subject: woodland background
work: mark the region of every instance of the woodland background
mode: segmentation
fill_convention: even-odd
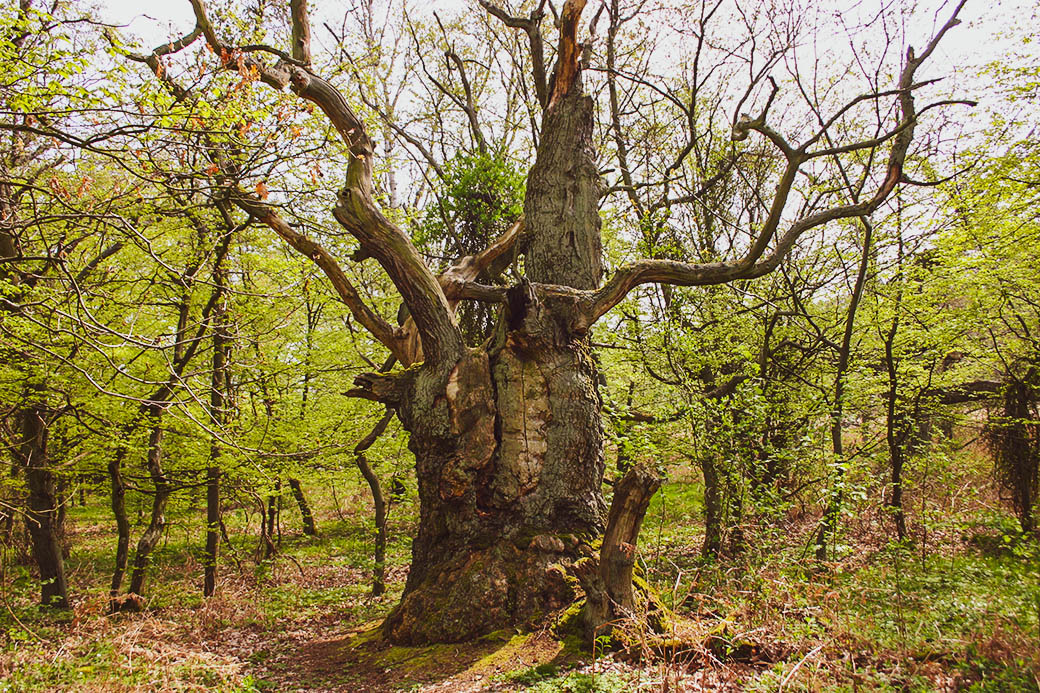
[[[321,241],[375,311],[394,321],[401,299],[375,264],[347,261],[359,246],[327,219],[345,171],[340,142],[319,112],[198,44],[146,46],[87,2],[7,2],[0,4],[0,544],[0,691],[13,690],[888,690],[1036,690],[1040,684],[1040,550],[1036,517],[1040,452],[1040,156],[1035,119],[1040,85],[1031,6],[1003,23],[971,22],[981,50],[963,65],[933,59],[919,89],[921,105],[909,181],[869,217],[834,222],[803,237],[774,273],[711,287],[641,286],[591,330],[592,349],[601,371],[609,482],[640,463],[665,478],[647,513],[640,541],[640,572],[677,616],[672,644],[634,640],[623,652],[583,651],[563,630],[498,634],[464,646],[368,647],[365,626],[387,613],[402,588],[418,514],[413,460],[401,425],[373,403],[348,396],[355,375],[379,369],[388,354],[353,318],[319,268],[227,200],[228,172],[212,162],[215,147],[236,152],[234,183],[278,209],[298,232]],[[740,251],[772,192],[780,161],[761,138],[733,139],[744,101],[776,81],[770,120],[789,133],[812,132],[837,105],[891,88],[910,43],[921,47],[952,10],[933,6],[610,2],[595,6],[585,91],[595,97],[606,265],[614,269],[635,256],[709,262]],[[371,1],[314,10],[315,61],[345,92],[377,143],[376,192],[386,216],[407,231],[434,270],[483,248],[518,220],[539,130],[527,30],[509,29],[486,3],[428,8]],[[210,3],[208,12],[242,45],[286,45],[287,8],[262,1]],[[836,157],[806,169],[796,182],[802,215],[835,191],[855,198],[866,182]],[[886,131],[891,105],[870,96],[833,123],[826,137]],[[458,317],[466,337],[479,344],[498,316],[496,307],[464,302]],[[34,553],[33,529],[54,530],[56,556]],[[515,4],[511,17],[545,12],[544,31],[554,32],[549,5]],[[189,85],[198,98],[181,99],[169,84]],[[504,276],[519,279],[523,263],[514,261]]]

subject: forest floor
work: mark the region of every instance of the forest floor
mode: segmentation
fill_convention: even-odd
[[[952,496],[921,506],[913,516],[914,544],[892,544],[883,514],[866,501],[847,522],[836,562],[812,562],[806,547],[817,518],[795,504],[757,516],[744,530],[745,547],[732,557],[707,563],[700,558],[702,487],[680,476],[655,497],[641,538],[644,571],[678,615],[673,647],[633,646],[629,652],[582,654],[572,640],[555,638],[551,625],[539,633],[496,633],[476,642],[427,648],[391,647],[374,637],[373,627],[395,602],[406,577],[408,534],[414,519],[405,505],[394,520],[387,596],[368,597],[371,562],[369,521],[359,489],[335,508],[316,482],[307,485],[318,513],[320,537],[306,537],[288,526],[300,520],[286,500],[278,555],[263,562],[255,559],[256,538],[246,536],[251,518],[243,511],[227,512],[235,552],[227,552],[216,597],[202,598],[199,511],[186,506],[173,514],[148,587],[149,607],[144,613],[108,615],[105,611],[114,532],[101,492],[70,510],[68,569],[74,609],[58,616],[33,605],[36,588],[22,556],[6,548],[0,578],[0,691],[110,691],[207,690],[246,691],[604,691],[1040,691],[1040,554],[1036,545],[1015,535],[1011,518],[975,493],[968,501]]]

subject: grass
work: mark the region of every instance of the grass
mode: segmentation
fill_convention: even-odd
[[[0,692],[58,690],[214,690],[231,691],[332,690],[367,691],[420,690],[572,692],[662,690],[830,691],[1036,691],[1040,665],[1040,547],[1015,533],[1013,520],[982,494],[936,501],[913,514],[914,543],[892,543],[884,514],[866,502],[853,509],[841,540],[849,549],[824,565],[805,558],[806,540],[816,518],[793,507],[748,514],[745,551],[717,561],[702,559],[701,485],[685,471],[653,501],[640,539],[643,572],[678,613],[671,646],[648,643],[629,652],[583,656],[548,633],[512,634],[447,648],[384,648],[362,630],[387,613],[403,588],[416,509],[408,504],[395,509],[387,568],[389,594],[374,600],[367,592],[372,568],[370,516],[360,488],[341,489],[338,510],[316,484],[307,487],[319,521],[320,537],[303,537],[287,494],[278,556],[268,561],[256,561],[257,514],[231,509],[224,517],[234,544],[222,567],[217,597],[201,597],[201,513],[185,502],[171,506],[169,530],[155,555],[148,584],[149,610],[140,614],[106,615],[107,590],[115,530],[102,493],[70,510],[72,613],[56,614],[33,605],[37,587],[24,557],[7,548],[0,578]]]

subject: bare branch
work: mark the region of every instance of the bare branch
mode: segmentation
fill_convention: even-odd
[[[408,236],[382,214],[374,200],[372,186],[374,147],[363,124],[350,107],[341,93],[327,81],[295,65],[278,64],[273,68],[254,60],[248,64],[257,68],[262,81],[276,88],[288,86],[296,95],[317,105],[325,114],[348,148],[349,156],[346,185],[339,193],[339,203],[333,211],[335,217],[361,244],[366,255],[376,259],[387,273],[400,293],[421,336],[424,355],[429,366],[442,370],[452,366],[464,352],[464,342],[451,310],[436,278],[423,261]],[[219,40],[206,15],[203,0],[190,0],[198,23],[211,46],[226,65],[233,64],[227,49]],[[294,6],[297,12],[307,9],[302,3]]]
[[[589,292],[583,315],[579,316],[575,329],[585,329],[621,300],[635,287],[641,284],[655,282],[687,286],[708,285],[758,277],[773,271],[787,254],[800,236],[811,229],[839,219],[870,216],[903,180],[903,168],[918,116],[913,99],[915,73],[946,32],[960,22],[956,17],[964,2],[960,2],[950,19],[931,40],[919,59],[910,48],[897,88],[893,92],[899,97],[900,121],[888,134],[867,142],[835,149],[833,153],[878,145],[886,141],[892,142],[884,179],[870,199],[832,207],[793,222],[777,240],[768,256],[764,252],[771,245],[800,165],[816,154],[807,155],[803,148],[795,149],[766,125],[766,116],[776,92],[776,83],[764,109],[758,117],[743,116],[734,127],[734,139],[745,139],[751,130],[762,134],[784,153],[787,161],[768,215],[759,234],[745,255],[738,260],[698,264],[659,259],[638,261],[621,269],[597,291]]]
[[[367,305],[331,254],[321,245],[295,230],[271,207],[260,201],[256,196],[238,190],[230,199],[236,206],[261,221],[273,230],[295,250],[315,263],[324,272],[343,303],[348,307],[355,318],[364,327],[397,358],[406,364],[412,362],[405,360],[405,338],[403,333],[392,326]]]
[[[548,104],[548,88],[546,76],[543,40],[539,28],[541,21],[544,16],[545,0],[541,1],[537,7],[532,11],[527,19],[511,16],[502,9],[486,0],[477,0],[482,7],[509,27],[523,29],[528,36],[531,55],[534,84],[537,99],[543,110]]]

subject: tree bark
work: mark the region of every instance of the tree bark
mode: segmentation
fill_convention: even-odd
[[[705,485],[704,496],[705,534],[701,550],[701,555],[706,558],[716,558],[720,555],[722,548],[722,497],[720,481],[716,463],[711,451],[705,451],[699,460]]]
[[[843,442],[843,424],[845,383],[851,355],[854,323],[857,310],[865,286],[872,242],[873,226],[869,219],[863,217],[864,234],[858,271],[846,317],[844,333],[838,353],[838,361],[834,384],[834,396],[830,418],[830,427],[834,468],[826,508],[816,536],[816,559],[825,561],[828,556],[828,543],[837,531],[838,521],[844,499],[842,487],[845,476],[845,460]]]
[[[117,541],[114,570],[110,584],[110,599],[114,600],[118,597],[128,563],[130,534],[130,526],[126,508],[126,485],[122,476],[122,465],[128,450],[125,443],[121,443],[108,464],[111,490],[111,505],[117,528]],[[118,608],[113,601],[113,609]],[[124,436],[129,434],[124,430]]]
[[[218,256],[213,269],[213,277],[216,302],[213,314],[212,347],[212,366],[210,396],[210,415],[215,426],[219,429],[228,421],[229,355],[231,342],[227,324],[226,291],[227,271],[223,261],[226,255],[222,253]],[[209,597],[215,593],[218,564],[221,514],[220,495],[221,470],[220,465],[221,449],[219,439],[214,434],[210,442],[210,461],[206,474],[206,513],[207,523],[204,566],[204,596]],[[231,232],[229,228],[224,242],[225,248],[229,244]]]
[[[25,470],[28,492],[27,512],[25,520],[32,544],[32,552],[40,573],[40,603],[45,606],[64,609],[69,607],[68,594],[60,537],[62,533],[59,521],[58,502],[54,475],[48,454],[48,426],[45,418],[46,409],[41,406],[28,406],[19,411],[21,440],[18,449]]]
[[[900,125],[876,141],[811,151],[823,133],[794,148],[765,123],[767,107],[758,118],[742,117],[733,130],[735,140],[755,131],[770,139],[787,161],[769,214],[745,256],[733,261],[693,264],[664,260],[637,261],[598,289],[602,271],[599,204],[601,188],[592,147],[593,103],[582,94],[577,29],[586,0],[566,0],[559,14],[560,43],[553,83],[547,96],[540,141],[525,200],[525,230],[519,242],[528,279],[511,288],[478,286],[475,280],[432,274],[405,233],[382,214],[372,192],[374,144],[338,89],[302,66],[307,31],[293,31],[295,60],[269,66],[251,54],[226,62],[226,69],[256,68],[260,80],[276,89],[287,89],[323,110],[348,151],[346,181],[332,214],[362,246],[356,257],[376,259],[401,295],[411,319],[398,330],[367,305],[328,251],[298,231],[254,195],[235,189],[230,199],[320,266],[354,317],[407,368],[394,374],[375,373],[358,376],[351,394],[395,407],[416,458],[421,523],[413,545],[413,563],[401,601],[383,625],[388,638],[398,643],[457,642],[501,628],[532,623],[575,598],[564,569],[589,552],[589,541],[603,530],[603,440],[597,375],[587,336],[589,326],[639,284],[656,281],[686,285],[715,284],[760,276],[773,270],[802,233],[831,221],[871,214],[899,184],[916,117],[911,94],[915,70],[954,21],[946,24],[918,60],[911,53],[900,80]],[[800,165],[815,158],[881,145],[893,142],[884,181],[870,199],[823,209],[778,231]],[[454,316],[455,303],[462,297],[505,303],[504,314],[489,345],[468,350]],[[206,12],[204,0],[191,0],[198,27],[186,40],[202,34],[216,55],[235,55],[235,48],[222,43]],[[292,3],[293,23],[306,22],[306,3]],[[147,61],[159,78],[169,80],[154,53]]]
[[[902,289],[898,289],[895,304],[896,313],[885,337],[885,363],[889,384],[886,394],[886,433],[890,462],[890,486],[886,501],[886,505],[894,520],[898,541],[905,541],[907,532],[905,514],[903,504],[903,469],[907,452],[907,441],[909,430],[906,412],[901,409],[899,402],[899,384],[897,364],[894,352],[894,344],[899,325],[899,312],[901,305]],[[902,240],[900,237],[899,248],[900,272],[902,260]]]
[[[153,484],[153,497],[149,523],[138,542],[135,553],[129,588],[130,596],[142,597],[149,567],[151,554],[161,538],[166,525],[165,511],[168,500],[172,492],[172,487],[163,469],[162,462],[164,430],[162,424],[162,410],[154,405],[149,413],[151,426],[147,455],[147,468]],[[139,608],[141,604],[140,600],[130,599],[124,604],[131,608]]]
[[[564,571],[588,550],[588,542],[601,532],[604,506],[601,490],[604,465],[598,377],[585,334],[572,331],[574,303],[566,294],[540,295],[525,281],[510,290],[505,315],[488,349],[467,352],[445,377],[428,369],[362,382],[397,406],[416,458],[420,504],[420,529],[413,543],[413,562],[401,602],[386,620],[385,631],[392,641],[405,643],[462,641],[505,626],[531,624],[576,598]],[[600,280],[599,185],[591,147],[592,101],[581,93],[579,75],[573,75],[571,91],[557,92],[546,114],[536,162],[529,175],[525,208],[526,269],[530,278],[579,289],[593,289]]]
[[[387,519],[387,506],[379,479],[369,463],[365,453],[385,430],[393,415],[393,410],[387,409],[386,413],[367,435],[362,439],[354,449],[355,459],[360,472],[369,485],[373,500],[375,530],[373,578],[371,596],[379,596],[385,593],[385,552],[387,537],[386,523]]]
[[[661,485],[661,478],[642,467],[634,467],[616,484],[600,553],[598,558],[586,558],[575,565],[574,570],[586,593],[586,602],[583,614],[584,640],[591,645],[597,638],[610,635],[614,626],[623,620],[638,619],[633,583],[633,573],[639,531],[651,499]]]
[[[288,480],[293,496],[299,508],[301,514],[303,530],[304,534],[308,536],[317,536],[317,531],[313,514],[304,494],[300,480],[289,476]]]
[[[1035,513],[1038,495],[1038,481],[1040,477],[1040,426],[1035,421],[1036,383],[1040,382],[1040,373],[1035,366],[1030,366],[1025,378],[1020,379],[1009,373],[1009,383],[1005,386],[1003,412],[1001,417],[991,417],[986,430],[988,444],[993,453],[999,486],[1002,491],[1009,494],[1012,507],[1019,521],[1023,533],[1030,535],[1038,531]]]
[[[262,520],[262,535],[264,548],[263,555],[264,559],[269,559],[276,553],[277,547],[275,542],[276,530],[276,526],[280,509],[281,487],[281,479],[276,479],[274,489],[267,499],[266,513]]]

